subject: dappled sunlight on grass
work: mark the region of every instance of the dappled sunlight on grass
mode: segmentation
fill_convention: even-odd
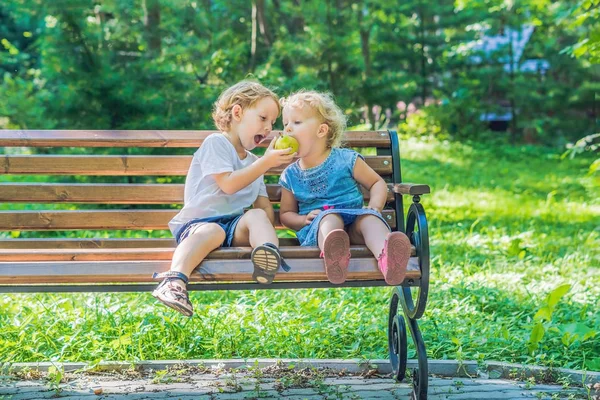
[[[408,181],[431,184],[432,194],[422,199],[430,221],[433,262],[431,302],[423,322],[425,337],[430,339],[429,350],[435,356],[495,359],[596,368],[600,346],[597,338],[574,342],[567,347],[560,340],[564,325],[580,321],[600,332],[600,234],[600,188],[598,178],[587,175],[588,159],[563,160],[557,155],[537,148],[507,149],[489,149],[464,145],[406,140],[403,155],[408,158],[403,164],[403,176]],[[526,347],[533,324],[533,316],[542,305],[546,294],[563,283],[570,283],[572,287],[559,306],[543,342],[543,351],[531,354]]]

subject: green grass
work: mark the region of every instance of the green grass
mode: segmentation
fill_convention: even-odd
[[[431,359],[498,360],[600,371],[600,178],[586,175],[590,159],[562,160],[554,151],[533,147],[475,146],[453,143],[406,140],[402,142],[404,181],[430,183],[433,193],[422,198],[430,223],[432,254],[432,278],[428,308],[420,324]],[[0,295],[0,360],[12,362],[49,360],[78,361],[252,357],[387,358],[387,312],[390,288],[361,289],[218,292],[200,292],[191,294],[196,313],[192,319],[183,318],[157,304],[148,293],[138,294]],[[541,321],[544,334],[535,344],[529,344],[538,310],[547,305],[546,296],[563,283],[571,286],[553,310],[550,321]]]

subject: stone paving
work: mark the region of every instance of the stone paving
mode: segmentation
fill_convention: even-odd
[[[284,398],[292,399],[409,399],[412,389],[408,380],[400,384],[375,369],[358,374],[350,374],[343,370],[307,368],[293,369],[287,366],[274,365],[264,368],[222,369],[183,366],[170,368],[166,370],[137,371],[133,369],[116,372],[104,372],[66,373],[62,376],[25,369],[15,376],[4,376],[0,383],[0,400],[27,400],[56,398],[75,399],[232,399]],[[431,377],[429,381],[429,399],[486,399],[600,399],[600,385],[576,386],[536,383],[534,377],[524,381],[501,379],[457,377],[453,378]]]

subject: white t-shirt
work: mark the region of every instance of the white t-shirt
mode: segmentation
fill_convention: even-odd
[[[169,223],[169,227],[174,237],[184,224],[193,219],[242,214],[244,210],[252,205],[259,196],[268,197],[263,176],[261,176],[248,186],[234,194],[229,195],[222,191],[214,179],[213,175],[242,169],[250,165],[259,158],[246,150],[247,156],[244,160],[240,159],[235,148],[223,134],[216,133],[207,137],[201,146],[195,153],[186,178],[184,196],[184,206],[180,211]]]

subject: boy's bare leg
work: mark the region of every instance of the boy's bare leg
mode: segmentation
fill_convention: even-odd
[[[275,229],[271,223],[265,211],[259,208],[248,210],[239,221],[236,227],[232,244],[234,246],[247,246],[249,245],[254,248],[265,243],[271,243],[278,247],[279,245],[279,241]]]
[[[207,223],[194,229],[176,248],[174,252],[170,270],[182,273],[189,277],[194,269],[197,267],[210,252],[221,246],[225,238],[225,231],[217,224],[211,223]]]
[[[175,249],[169,273],[178,273],[185,276],[165,276],[163,280],[151,294],[164,304],[186,316],[191,317],[193,314],[193,306],[190,301],[186,286],[187,279],[193,271],[211,251],[221,246],[225,236],[225,232],[219,225],[212,223],[208,223],[196,227]]]
[[[232,245],[237,246],[246,246],[250,245],[253,249],[251,256],[251,260],[254,266],[253,279],[261,284],[271,284],[282,263],[282,258],[278,248],[279,242],[275,229],[264,210],[257,208],[247,211],[237,224]]]

